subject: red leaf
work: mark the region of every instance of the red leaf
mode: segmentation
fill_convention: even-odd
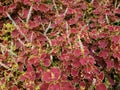
[[[27,69],[27,71],[25,72],[25,74],[22,75],[20,79],[24,80],[27,79],[32,81],[34,81],[35,79],[37,77],[35,76],[35,72],[32,70],[32,67],[29,66]],[[30,72],[29,70],[31,70]],[[30,67],[30,68],[29,68]],[[29,70],[28,69],[29,69]]]
[[[107,26],[108,30],[113,31],[114,29],[114,27],[109,25]]]
[[[29,63],[34,65],[35,66],[39,65],[40,63],[40,58],[36,56],[35,56],[31,58],[30,58],[28,62]]]
[[[56,15],[55,23],[56,25],[60,25],[63,21],[63,17],[62,19],[63,16],[59,16],[61,15],[57,16]]]
[[[45,53],[41,55],[41,57],[43,65],[47,67],[50,66],[51,62],[50,55]]]
[[[120,53],[118,52],[114,52],[113,56],[116,58],[118,58],[120,61]],[[118,48],[117,46],[115,49]],[[114,50],[114,49],[113,48],[113,50]]]
[[[117,44],[119,42],[120,38],[120,36],[114,36],[112,39],[113,42]]]
[[[48,90],[61,90],[60,84],[58,83],[52,83],[54,84],[50,84],[48,88]]]
[[[17,37],[19,35],[19,31],[15,29],[16,30],[13,30],[11,35],[13,39],[14,38]]]
[[[23,3],[26,5],[31,5],[31,1],[29,0],[23,0]]]
[[[74,59],[72,65],[74,68],[79,68],[81,64],[80,65],[79,59],[74,60],[76,59]]]
[[[62,89],[60,90],[75,90],[71,83],[69,82],[61,82],[61,87]]]
[[[15,4],[11,4],[9,7],[9,9],[13,10],[14,9],[15,9],[17,5],[14,3]]]
[[[72,28],[71,31],[71,33],[75,34],[78,33],[78,30],[74,28]]]
[[[104,72],[101,72],[98,76],[101,81],[104,79]]]
[[[104,58],[105,60],[108,56],[108,52],[110,51],[104,50],[103,50],[99,52],[99,56]]]
[[[75,13],[75,10],[70,8],[68,8],[67,13],[67,14],[71,14]]]
[[[41,34],[40,35],[40,36],[36,37],[40,40],[38,41],[46,41],[47,40],[45,36]]]
[[[72,69],[71,71],[71,75],[74,77],[76,77],[78,74],[78,70],[76,69]]]
[[[87,8],[86,4],[81,4],[81,8],[84,10],[88,9]]]
[[[114,66],[114,62],[111,60],[106,60],[107,68],[110,69]]]
[[[18,90],[20,89],[16,86],[14,86],[13,85],[12,90]]]
[[[85,86],[85,82],[80,82],[80,90],[84,90],[86,85]]]
[[[44,71],[45,70],[41,67],[40,66],[36,67],[36,78],[39,79],[41,78]]]
[[[120,71],[120,64],[118,60],[114,60],[114,68]]]
[[[52,42],[52,46],[57,46],[58,44],[58,40],[54,39],[52,39],[51,42]]]
[[[120,14],[120,9],[116,9],[115,12],[115,13]]]
[[[86,63],[86,58],[81,58],[80,61],[81,65],[85,65]]]
[[[37,3],[41,1],[42,0],[34,0],[34,2],[38,2]]]
[[[30,53],[33,55],[37,55],[39,51],[37,50],[39,49],[36,48],[32,49]]]
[[[61,74],[60,69],[57,67],[52,67],[51,69],[43,73],[42,80],[48,82],[54,81],[59,79]]]
[[[95,60],[93,56],[89,55],[90,56],[86,57],[87,63],[91,64],[95,64]]]
[[[101,7],[97,7],[93,12],[95,14],[100,14],[102,12],[102,8]]]
[[[24,65],[20,63],[19,66],[19,71],[23,71],[24,67]]]
[[[26,67],[28,72],[33,72],[34,70],[31,64],[27,64]]]
[[[24,19],[26,19],[29,11],[29,9],[24,9],[21,11],[19,11],[19,15]]]
[[[51,72],[49,71],[45,71],[47,72],[43,72],[42,79],[42,81],[49,82],[51,81]]]
[[[74,56],[78,57],[82,54],[80,49],[75,49],[73,53]]]
[[[98,43],[100,48],[104,48],[107,47],[108,42],[105,40],[100,40]]]
[[[44,66],[49,67],[51,63],[51,60],[49,59],[44,59],[43,62]]]
[[[59,79],[61,75],[61,71],[60,71],[59,67],[52,67],[51,70],[51,75],[54,74],[54,76],[52,76],[53,81],[54,80],[58,80]]]
[[[24,28],[21,28],[21,32],[25,35],[27,35],[28,30]]]
[[[69,54],[63,54],[60,56],[60,60],[64,60],[68,61],[70,57]]]
[[[39,11],[38,6],[39,5],[34,5],[33,8],[33,9],[37,11],[38,9]]]
[[[40,85],[40,90],[48,90],[49,84],[47,83],[42,83],[41,87]]]
[[[111,86],[115,84],[114,78],[113,80],[111,77],[108,77],[108,80]]]
[[[96,90],[107,90],[106,86],[104,85],[106,84],[100,83],[102,84],[98,84],[96,87]]]
[[[0,6],[0,13],[1,15],[4,11],[4,6]]]
[[[69,25],[72,25],[76,23],[76,19],[73,18],[68,21]]]
[[[40,4],[38,7],[38,9],[42,12],[48,12],[49,11],[49,7],[45,4]]]
[[[22,75],[21,75],[18,80],[21,81],[23,81],[27,78],[25,77]]]
[[[30,29],[36,28],[35,27],[35,23],[33,21],[29,21],[29,25]]]

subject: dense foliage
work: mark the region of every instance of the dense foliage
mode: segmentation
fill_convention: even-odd
[[[120,0],[0,0],[0,90],[118,90],[120,87]]]

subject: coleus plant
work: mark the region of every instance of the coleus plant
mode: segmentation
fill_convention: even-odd
[[[1,0],[0,3],[0,71],[0,90],[118,90],[120,87],[120,42],[120,19],[119,21],[120,13],[120,0],[58,0]]]

